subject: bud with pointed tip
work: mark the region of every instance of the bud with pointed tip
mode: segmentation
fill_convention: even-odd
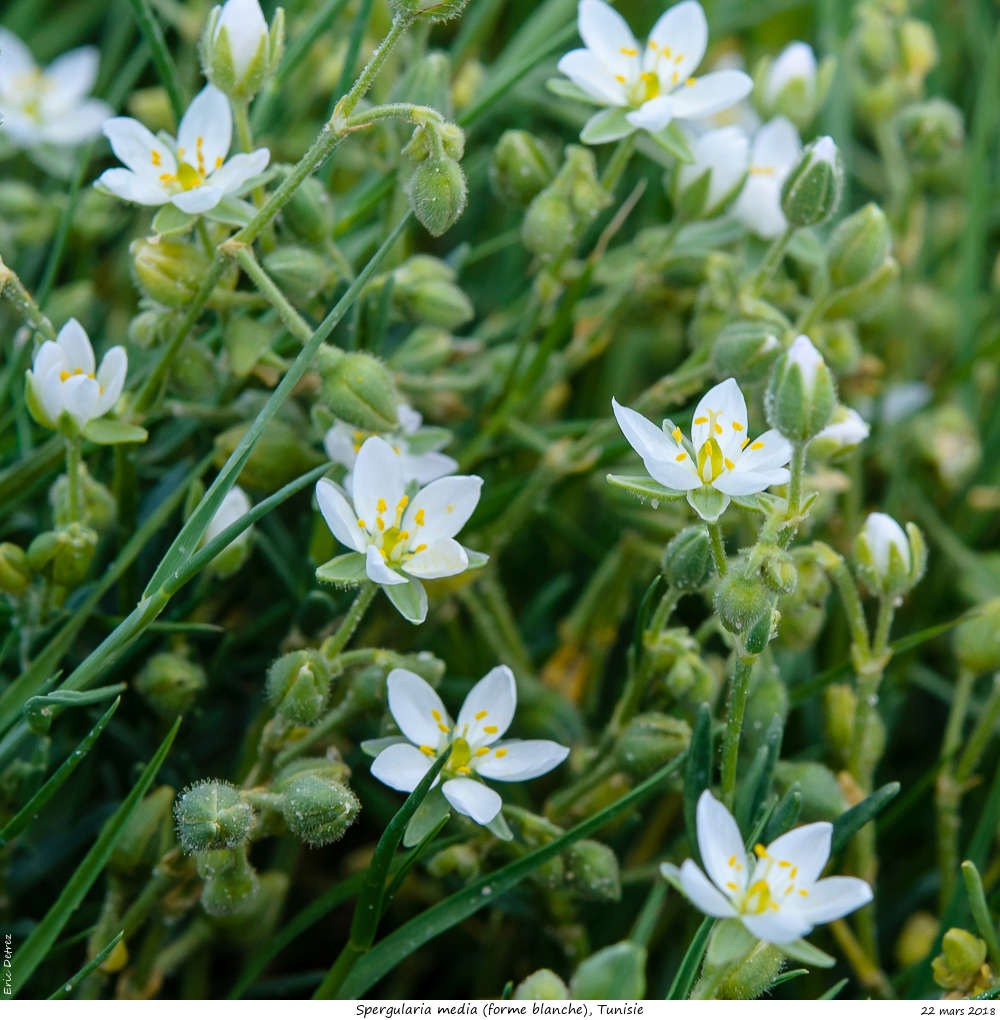
[[[152,655],[134,681],[134,687],[159,716],[170,718],[188,711],[205,685],[206,676],[203,669],[184,654],[165,652]]]
[[[556,160],[549,147],[540,139],[525,130],[507,130],[500,138],[494,149],[490,166],[490,181],[496,194],[506,202],[526,206],[544,188],[550,184],[556,174]]]
[[[906,531],[889,515],[875,511],[869,515],[854,545],[858,576],[872,594],[890,597],[897,597],[911,590],[921,578],[926,565],[926,547],[920,530],[912,523],[907,524]]]
[[[805,147],[801,157],[785,179],[781,192],[781,209],[789,223],[798,227],[815,226],[827,220],[835,210],[839,203],[843,188],[843,171],[842,158],[836,145],[830,136],[823,136]]]
[[[341,763],[323,763],[299,769],[292,765],[276,778],[272,791],[281,797],[280,809],[286,825],[295,837],[312,846],[324,846],[339,840],[356,819],[360,811],[360,803],[351,789],[343,781],[346,771]]]
[[[257,899],[260,887],[259,878],[248,860],[245,844],[231,849],[217,849],[199,853],[196,862],[198,873],[205,883],[201,895],[201,905],[210,917],[222,917],[250,909]]]
[[[831,237],[828,246],[828,267],[832,284],[840,289],[853,287],[867,280],[879,270],[891,253],[892,243],[892,233],[886,216],[880,207],[873,203],[869,203],[838,224]]]
[[[646,777],[662,765],[687,749],[691,733],[689,724],[683,720],[659,712],[650,712],[634,717],[625,729],[615,746],[615,757],[621,768],[634,778],[639,779]]]
[[[324,658],[317,652],[309,648],[288,653],[275,661],[267,672],[267,696],[276,706],[276,713],[298,724],[309,725],[316,721],[326,707],[329,695],[330,676]]]
[[[409,259],[393,273],[394,286],[393,297],[409,317],[446,330],[455,330],[473,318],[475,313],[472,303],[456,282],[456,271],[443,261],[427,255],[417,255]]]
[[[765,407],[769,423],[792,442],[805,442],[820,433],[829,422],[836,404],[836,389],[832,374],[819,353],[806,335],[799,335],[775,365],[765,397]]]
[[[763,60],[755,72],[755,98],[766,120],[779,116],[788,117],[801,131],[812,122],[826,98],[835,70],[835,58],[828,57],[818,64],[812,48],[804,42],[796,41],[787,45],[776,58]]]
[[[231,99],[245,103],[255,95],[263,83],[276,70],[282,55],[284,39],[284,11],[279,6],[269,29],[257,0],[228,0],[223,6],[214,8],[210,14],[201,42],[201,56],[206,77]]]
[[[438,155],[432,155],[419,163],[405,183],[405,191],[411,207],[418,221],[435,237],[442,235],[459,219],[466,206],[468,195],[468,185],[463,171],[458,161],[442,152]]]
[[[771,598],[765,585],[756,573],[745,573],[733,568],[722,578],[718,586],[715,597],[715,607],[724,626],[732,633],[741,634],[747,632],[763,619],[769,619],[771,606]]]
[[[321,378],[321,399],[336,418],[369,432],[387,432],[398,428],[397,410],[400,401],[390,372],[383,363],[373,356],[360,352],[345,352],[327,345],[318,352],[316,362]]]
[[[706,583],[712,572],[712,559],[710,543],[707,529],[700,525],[694,525],[680,531],[665,547],[662,560],[662,568],[663,576],[672,587],[681,591],[695,591]]]

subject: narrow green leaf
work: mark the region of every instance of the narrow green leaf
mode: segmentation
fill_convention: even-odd
[[[735,805],[735,815],[740,831],[747,831],[755,825],[761,807],[769,793],[781,747],[783,732],[783,721],[780,716],[774,715],[765,734],[764,741],[757,753],[740,786]]]
[[[897,781],[885,785],[845,812],[834,821],[831,848],[831,854],[835,853],[845,845],[862,826],[873,819],[884,806],[898,794],[901,786]]]
[[[687,949],[672,983],[666,995],[666,1000],[683,1000],[687,998],[693,985],[705,954],[715,920],[707,916],[700,925]]]
[[[986,943],[994,970],[1000,968],[1000,944],[987,902],[982,880],[979,871],[974,862],[967,860],[960,864],[972,915],[981,936]]]
[[[710,786],[713,750],[711,707],[706,703],[702,703],[697,710],[688,753],[684,767],[683,804],[685,825],[689,843],[692,848],[697,848],[696,806],[701,793]]]
[[[796,782],[787,790],[773,811],[764,829],[762,841],[767,845],[780,835],[788,831],[795,826],[800,813],[802,800],[801,790]]]
[[[807,975],[811,972],[803,968],[799,968],[793,970],[787,971],[779,975],[769,986],[769,991],[781,985],[798,977]]]
[[[28,937],[11,962],[12,990],[15,995],[25,984],[45,957],[65,925],[103,870],[118,837],[133,812],[152,783],[168,753],[181,723],[178,717],[139,779],[115,813],[104,826],[97,840],[62,890],[56,901]]]
[[[24,715],[29,726],[35,733],[44,733],[48,732],[54,719],[63,708],[84,706],[106,700],[123,692],[127,686],[125,682],[94,689],[85,693],[68,691],[32,697],[24,705]]]
[[[124,931],[120,931],[98,954],[91,959],[74,975],[48,996],[48,1000],[61,1000],[67,996],[109,957],[125,934]]]
[[[825,992],[819,996],[819,1000],[831,1000],[835,999],[848,983],[849,979],[847,978],[843,978]]]
[[[171,105],[176,121],[180,122],[186,107],[181,90],[176,66],[165,41],[164,35],[148,0],[130,0],[139,27],[149,46],[153,60]]]

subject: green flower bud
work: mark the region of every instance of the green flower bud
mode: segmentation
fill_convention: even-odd
[[[222,326],[222,340],[231,370],[238,378],[243,378],[250,374],[259,363],[268,356],[275,333],[272,325],[254,318],[234,316],[225,321]]]
[[[666,546],[663,554],[661,567],[664,578],[671,587],[681,591],[690,591],[699,589],[708,581],[713,569],[710,542],[707,529],[699,525],[693,525],[679,532]]]
[[[778,671],[771,668],[765,660],[755,669],[748,696],[744,719],[745,753],[752,755],[761,744],[774,717],[786,720],[789,710],[789,697],[788,690]]]
[[[329,193],[319,178],[312,176],[302,181],[282,211],[283,220],[289,230],[304,241],[316,244],[324,241],[332,235],[334,223],[334,213],[333,204]]]
[[[58,541],[51,560],[52,579],[57,584],[67,588],[74,588],[86,577],[97,548],[98,538],[96,531],[80,523],[74,522],[58,531]]]
[[[762,320],[737,320],[726,325],[719,333],[712,348],[712,357],[719,376],[723,378],[733,376],[747,383],[754,383],[766,378],[782,349],[775,324]]]
[[[574,242],[576,238],[576,228],[569,200],[559,191],[555,191],[550,187],[538,193],[529,205],[522,225],[521,236],[525,247],[534,254],[545,257],[554,257]]]
[[[858,370],[863,352],[855,324],[849,320],[842,319],[816,324],[813,328],[813,339],[816,346],[822,353],[826,362],[836,376],[854,373]]]
[[[898,116],[897,122],[904,151],[911,165],[923,169],[931,169],[951,159],[964,145],[964,121],[962,111],[953,104],[941,98],[935,98],[928,101],[912,104],[904,109]]]
[[[846,759],[851,744],[856,706],[856,697],[852,688],[844,684],[830,684],[823,692],[824,705],[825,735],[829,747],[842,759]]]
[[[907,919],[897,940],[895,948],[896,958],[901,968],[906,968],[919,964],[930,954],[936,941],[939,924],[939,920],[927,911],[917,911]]]
[[[0,546],[0,590],[10,595],[19,596],[26,590],[31,579],[32,572],[25,551],[15,543],[3,542]]]
[[[760,654],[777,634],[780,623],[781,613],[776,609],[772,609],[749,627],[742,637],[746,651],[751,654]]]
[[[975,473],[980,464],[982,452],[979,429],[967,411],[957,403],[949,403],[932,409],[918,417],[913,424],[911,435],[920,453],[935,469],[944,486],[951,491],[963,489]]]
[[[356,819],[360,811],[360,803],[350,788],[321,771],[309,771],[295,774],[275,785],[274,791],[282,797],[281,812],[288,829],[295,837],[312,846],[324,846],[339,840]]]
[[[733,633],[742,634],[770,614],[771,600],[767,588],[756,573],[747,573],[732,568],[720,581],[715,594],[715,607],[724,625]]]
[[[830,821],[836,818],[846,810],[848,805],[834,773],[820,762],[791,762],[779,761],[775,768],[775,780],[782,794],[793,786],[798,786],[801,793],[801,822]]]
[[[513,1000],[565,1000],[569,998],[569,990],[563,981],[553,971],[546,969],[541,969],[531,974],[516,986],[513,993]]]
[[[829,422],[836,404],[836,388],[831,372],[806,335],[800,335],[775,365],[765,397],[765,408],[769,423],[791,441],[803,442],[817,435]]]
[[[573,844],[563,856],[565,881],[580,896],[588,900],[608,902],[618,902],[621,898],[621,882],[618,860],[613,850],[604,844],[593,840],[583,839]]]
[[[1000,670],[1000,597],[980,605],[978,614],[958,625],[954,633],[954,648],[956,657],[961,667],[976,675]]]
[[[686,749],[690,741],[691,729],[687,722],[662,713],[651,712],[640,715],[631,720],[615,746],[615,755],[617,764],[634,779],[644,778]]]
[[[161,716],[170,718],[188,711],[205,685],[206,680],[204,670],[185,655],[165,651],[151,657],[135,679],[134,686],[146,702]]]
[[[312,468],[324,463],[324,458],[310,446],[301,431],[278,419],[271,421],[254,447],[239,477],[239,484],[272,493]],[[239,425],[227,430],[215,438],[216,464],[221,467],[246,434],[249,425]]]
[[[419,255],[411,258],[394,272],[393,298],[409,317],[451,331],[463,325],[473,318],[475,313],[471,302],[455,282],[455,271],[441,260],[429,256]]]
[[[753,560],[754,564],[759,564],[760,575],[769,588],[776,593],[787,594],[795,590],[797,579],[797,572],[795,563],[791,554],[778,546],[771,544],[762,544],[755,547]]]
[[[867,280],[880,269],[890,255],[892,246],[892,232],[884,212],[875,203],[869,203],[842,221],[833,232],[827,246],[829,271],[832,284],[837,288],[851,288]]]
[[[46,568],[54,556],[60,541],[59,533],[55,531],[45,531],[36,536],[29,545],[26,554],[27,565],[33,572],[39,572]]]
[[[117,874],[130,875],[140,870],[147,871],[157,864],[169,839],[171,809],[176,791],[171,787],[163,785],[143,799],[132,813],[116,841],[109,862],[109,868]]]
[[[754,1000],[764,994],[771,986],[783,967],[785,958],[780,947],[764,942],[760,942],[733,973],[728,974],[719,987],[717,998],[737,1000]]]
[[[981,939],[962,929],[952,927],[942,937],[942,953],[932,961],[932,969],[935,982],[942,988],[966,990],[976,979],[986,960],[986,943]]]
[[[399,16],[421,19],[433,22],[443,22],[459,16],[467,5],[468,0],[390,0],[393,9]]]
[[[933,27],[926,22],[911,18],[906,18],[899,29],[899,40],[903,66],[906,73],[911,79],[920,82],[937,64],[940,57]]]
[[[327,346],[321,348],[316,357],[316,364],[322,380],[320,395],[325,406],[335,417],[368,432],[387,432],[398,428],[397,408],[400,402],[390,371],[376,357],[360,352],[343,352],[336,348]]]
[[[134,344],[143,348],[151,348],[156,346],[164,340],[164,331],[169,325],[171,313],[164,309],[158,307],[144,310],[131,319],[127,328],[128,339]]]
[[[210,850],[199,853],[196,861],[199,875],[205,880],[201,896],[201,904],[207,914],[213,917],[224,917],[251,909],[257,901],[260,887],[259,878],[248,860],[245,845],[231,849]]]
[[[267,78],[276,71],[282,56],[284,40],[284,10],[278,7],[269,30],[257,0],[227,0],[225,5],[212,9],[201,40],[201,56],[205,76],[231,99],[244,103],[253,97]]]
[[[439,236],[445,232],[458,220],[465,208],[468,196],[468,189],[464,173],[459,163],[447,155],[432,156],[419,163],[405,184],[405,191],[415,216],[432,236]]]
[[[855,543],[855,557],[858,576],[872,594],[893,597],[901,596],[913,588],[922,577],[926,564],[926,547],[920,530],[913,523],[908,523],[905,532],[893,518],[883,513],[871,513]]]
[[[843,165],[839,150],[830,136],[824,136],[806,146],[798,163],[789,173],[784,182],[781,193],[781,208],[789,223],[798,227],[815,226],[827,220],[835,210],[840,200],[843,188]]]
[[[791,42],[775,59],[766,58],[756,67],[754,100],[766,120],[779,116],[787,117],[801,131],[814,120],[828,93],[835,69],[835,59],[827,56],[818,66],[812,49],[805,42]]]
[[[210,260],[202,248],[180,238],[156,235],[151,237],[133,241],[129,249],[132,257],[135,280],[139,288],[156,302],[172,307],[181,307],[189,305],[198,291],[207,273]]]
[[[305,302],[338,283],[339,275],[329,259],[306,247],[286,245],[267,253],[263,259],[263,267],[282,289],[295,301]]]
[[[644,998],[646,985],[645,977],[646,955],[645,947],[629,941],[624,941],[601,949],[580,964],[570,982],[571,997],[575,999],[592,999],[607,1000]]]
[[[277,713],[287,719],[305,725],[311,724],[317,720],[326,707],[329,695],[330,675],[324,659],[317,651],[305,649],[286,654],[272,664],[267,674],[267,696],[276,707]]]
[[[259,875],[259,886],[256,896],[247,900],[231,912],[224,915],[213,915],[215,929],[225,935],[227,941],[246,950],[256,949],[273,933],[281,916],[290,883],[289,877],[284,871],[272,870]]]
[[[720,678],[703,660],[699,654],[693,652],[680,655],[666,674],[665,681],[665,688],[673,697],[685,700],[688,705],[695,706],[705,701],[713,702],[718,691]]]
[[[480,867],[479,857],[474,847],[468,844],[456,844],[440,851],[428,860],[426,867],[427,872],[434,877],[443,878],[450,875],[454,875],[464,881],[472,879],[479,873]]]
[[[858,321],[865,321],[873,317],[881,308],[892,291],[899,277],[899,265],[893,257],[889,256],[870,277],[853,287],[837,291],[826,305],[826,314],[832,317],[852,317]]]
[[[526,131],[518,130],[508,130],[502,135],[493,151],[489,174],[491,184],[496,195],[508,203],[527,206],[538,193],[552,182],[556,172],[556,160],[550,148],[539,138]]]
[[[117,513],[117,506],[114,496],[108,488],[93,478],[85,464],[81,463],[78,467],[78,507],[77,518],[93,528],[100,534],[106,533],[113,524]],[[74,516],[70,513],[69,484],[68,476],[61,474],[49,491],[49,502],[52,507],[54,520],[57,526],[64,527],[74,522]]]
[[[445,365],[453,355],[455,344],[454,338],[448,331],[432,326],[417,326],[389,357],[389,361],[393,368],[400,372],[420,375],[428,373]]]
[[[239,791],[227,782],[216,780],[204,780],[187,789],[175,804],[175,817],[178,840],[185,853],[197,853],[235,847],[241,844],[247,837],[254,820],[254,813],[250,804],[243,800]]]
[[[830,581],[822,567],[818,564],[808,547],[801,547],[791,552],[796,567],[797,583],[794,591],[780,598],[776,607],[783,613],[778,638],[783,645],[793,648],[809,647],[814,641],[826,620],[825,603],[830,591]]]

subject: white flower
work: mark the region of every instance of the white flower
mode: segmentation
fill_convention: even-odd
[[[216,537],[228,527],[249,512],[251,505],[249,498],[239,486],[234,486],[226,495],[207,526],[201,544],[206,544]]]
[[[589,101],[624,115],[609,120],[607,110],[593,116],[582,134],[602,123],[600,141],[611,141],[638,128],[658,133],[674,120],[692,120],[709,116],[736,103],[750,92],[753,82],[742,70],[719,70],[697,78],[691,77],[704,56],[709,29],[701,5],[694,0],[685,0],[668,9],[656,22],[644,47],[639,45],[622,16],[602,0],[579,0],[578,29],[586,47],[569,52],[559,61],[559,70],[571,80]]]
[[[436,759],[450,744],[451,754],[434,786],[441,782],[441,792],[455,810],[484,826],[493,821],[502,807],[501,797],[478,779],[514,782],[535,778],[555,768],[565,760],[570,749],[550,740],[500,740],[513,719],[517,697],[514,675],[507,666],[498,666],[485,675],[468,693],[459,712],[457,723],[453,723],[437,693],[419,676],[405,669],[395,668],[386,678],[389,710],[406,739],[372,742],[382,747],[371,767],[372,775],[394,789],[411,793]]]
[[[835,410],[830,424],[817,434],[814,442],[823,440],[827,441],[827,449],[842,450],[857,446],[870,435],[870,427],[857,411],[842,404]]]
[[[99,53],[94,47],[83,47],[69,51],[57,58],[43,70],[38,67],[26,46],[10,31],[0,28],[0,117],[3,123],[0,130],[18,145],[28,147],[41,144],[72,146],[97,137],[104,120],[113,112],[105,102],[87,97],[97,76]]]
[[[691,150],[695,160],[691,163],[678,163],[675,193],[676,201],[680,201],[685,191],[693,186],[706,172],[709,176],[702,209],[696,214],[708,218],[718,215],[739,190],[745,180],[749,166],[749,140],[742,130],[733,125],[708,132],[691,140]]]
[[[879,512],[869,513],[862,530],[862,534],[867,544],[875,570],[881,578],[889,575],[891,550],[895,549],[906,571],[911,569],[910,543],[908,537],[897,521],[889,515]]]
[[[770,67],[764,83],[762,93],[764,102],[769,108],[775,104],[783,90],[791,83],[799,83],[804,96],[811,96],[816,90],[817,62],[812,48],[804,42],[796,41],[785,47]]]
[[[793,124],[784,117],[777,117],[761,127],[752,140],[749,176],[732,210],[733,214],[751,231],[766,240],[781,235],[788,225],[780,204],[782,186],[788,174],[797,163],[801,155],[802,148],[799,136]]]
[[[267,43],[268,27],[260,6],[257,0],[226,0],[214,24],[213,42],[218,40],[219,34],[225,27],[236,80],[242,79],[263,46]],[[216,14],[213,10],[211,18]]]
[[[730,496],[744,496],[763,491],[770,486],[784,484],[789,480],[788,462],[792,452],[790,443],[775,430],[769,430],[751,442],[747,432],[748,421],[745,400],[736,380],[730,378],[712,388],[699,402],[694,413],[690,443],[668,419],[660,429],[639,413],[613,401],[614,414],[627,440],[641,458],[649,475],[668,489],[687,492],[690,505],[701,514],[692,496],[694,490],[710,486],[725,495],[719,513],[728,505]]]
[[[421,436],[422,416],[408,404],[399,404],[396,411],[400,426],[399,432],[382,435],[400,455],[404,481],[408,483],[412,481],[422,485],[455,471],[459,465],[454,459],[438,451],[438,447],[446,441],[446,437],[438,437],[429,429]],[[348,471],[343,484],[350,488],[350,475],[364,440],[375,434],[338,420],[326,433],[323,441],[324,449],[331,460],[344,466]]]
[[[90,421],[101,417],[111,409],[121,394],[127,370],[127,356],[123,347],[115,346],[108,350],[96,371],[94,353],[87,334],[77,320],[69,319],[60,331],[55,341],[45,341],[36,353],[31,370],[26,373],[28,396],[33,413],[40,422],[54,429],[65,411],[81,430]]]
[[[370,580],[380,585],[401,612],[413,622],[421,622],[427,614],[427,595],[418,579],[433,579],[460,574],[469,567],[469,552],[453,538],[470,518],[479,500],[482,478],[451,475],[432,481],[409,499],[402,458],[385,440],[376,436],[365,439],[353,467],[350,502],[343,490],[328,479],[320,479],[315,490],[319,508],[333,535],[344,545],[365,557],[365,573]],[[407,585],[418,601],[416,607],[402,604],[406,591],[395,591]]]
[[[192,101],[181,121],[176,142],[164,135],[159,139],[133,118],[117,117],[104,122],[103,129],[115,154],[127,168],[107,169],[97,181],[97,185],[125,200],[152,206],[170,203],[186,213],[200,213],[213,209],[225,196],[239,193],[248,180],[265,169],[269,159],[269,149],[260,148],[251,153],[240,153],[227,160],[232,134],[232,119],[229,101],[216,86],[208,85]]]
[[[755,860],[749,857],[735,820],[726,808],[706,790],[699,797],[696,814],[698,848],[708,876],[690,858],[678,869],[670,865],[660,866],[667,878],[678,878],[686,895],[702,912],[717,918],[736,918],[757,938],[780,946],[800,939],[816,925],[838,919],[872,901],[872,891],[866,882],[854,877],[819,878],[827,862],[831,847],[832,825],[824,821],[794,828],[765,847],[759,844],[754,847]]]

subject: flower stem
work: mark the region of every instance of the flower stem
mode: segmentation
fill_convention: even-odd
[[[614,192],[627,166],[634,149],[636,137],[636,133],[634,132],[619,141],[601,177],[601,187],[610,194]]]
[[[756,656],[738,650],[733,675],[730,682],[727,709],[727,717],[722,749],[721,788],[723,803],[731,810],[734,802],[739,748],[748,695],[749,685]]]
[[[751,293],[755,296],[760,293],[770,277],[777,268],[793,235],[797,228],[790,224],[781,235],[773,241],[751,282]]]
[[[792,521],[799,513],[802,493],[802,484],[805,466],[808,441],[798,441],[793,444],[788,493],[787,518]]]
[[[80,520],[80,477],[81,455],[81,440],[79,435],[66,439],[66,462],[68,486],[69,514],[72,523]]]
[[[370,581],[364,581],[361,586],[353,602],[335,634],[329,641],[324,644],[324,653],[330,658],[336,656],[345,646],[359,625],[375,595],[377,590],[377,585]]]
[[[707,523],[707,528],[710,539],[710,546],[713,559],[719,577],[723,577],[727,573],[728,567],[726,555],[721,533],[721,529],[718,522]]]
[[[228,254],[232,254],[259,291],[272,305],[291,334],[304,345],[312,335],[313,330],[291,304],[280,289],[261,266],[249,245],[226,242],[222,247]]]

